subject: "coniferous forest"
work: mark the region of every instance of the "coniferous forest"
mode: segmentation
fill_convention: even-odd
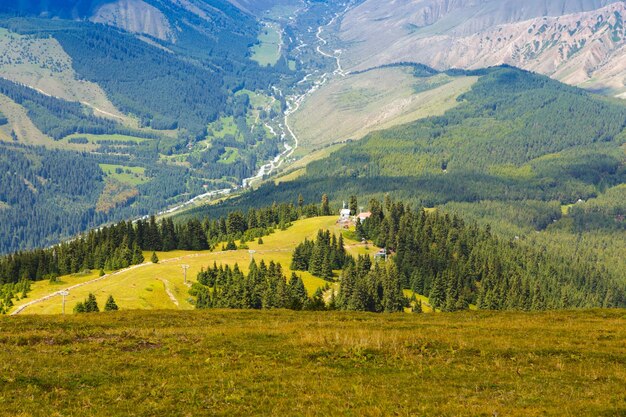
[[[489,310],[543,310],[602,307],[626,307],[625,283],[604,267],[593,262],[592,258],[578,255],[570,256],[541,247],[536,247],[514,238],[502,238],[492,232],[490,226],[482,227],[474,223],[467,223],[459,217],[435,211],[430,213],[387,198],[383,201],[371,200],[369,206],[372,216],[357,226],[357,236],[387,250],[389,256],[387,261],[360,256],[356,259],[345,254],[342,235],[338,238],[327,231],[319,231],[315,240],[306,240],[296,247],[292,255],[291,270],[308,272],[338,284],[338,290],[327,288],[326,294],[317,297],[324,300],[325,308],[379,312],[400,310],[411,305],[402,292],[408,290],[427,297],[432,308],[444,311],[466,310],[471,306]],[[215,288],[235,301],[240,299],[235,295],[252,289],[235,279],[224,278],[216,282],[216,275],[245,277],[238,271],[234,272],[215,265],[198,275],[199,286],[194,290],[194,294],[202,294],[199,307],[264,308],[262,304],[253,304],[210,301]],[[261,279],[256,285],[269,285],[267,280]]]

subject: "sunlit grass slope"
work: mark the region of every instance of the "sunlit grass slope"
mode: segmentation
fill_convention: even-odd
[[[214,415],[321,416],[334,415],[363,416],[622,416],[626,410],[626,314],[625,310],[527,313],[475,312],[433,314],[383,314],[320,312],[206,310],[202,311],[144,311],[57,316],[21,316],[0,318],[0,414],[10,416],[192,416]]]
[[[201,269],[214,263],[233,266],[236,262],[243,271],[247,272],[252,255],[257,262],[263,260],[267,263],[272,261],[281,263],[288,277],[291,273],[289,269],[293,249],[306,238],[313,239],[319,229],[328,229],[338,235],[342,230],[335,224],[337,216],[311,218],[298,221],[286,230],[276,232],[263,238],[264,243],[248,242],[249,249],[222,252],[220,245],[213,251],[192,252],[184,251],[158,252],[159,264],[148,263],[114,273],[100,280],[94,281],[98,276],[97,272],[86,275],[65,276],[60,278],[61,282],[53,284],[47,281],[35,282],[28,297],[15,303],[15,309],[24,304],[80,283],[86,284],[69,290],[70,294],[66,299],[66,312],[70,312],[76,303],[85,299],[89,293],[93,293],[102,307],[108,296],[112,294],[121,310],[136,309],[193,309],[188,293],[190,283],[196,281],[196,275]],[[54,296],[47,300],[28,306],[19,314],[58,314],[62,312],[62,296]],[[311,294],[327,282],[306,272],[297,272],[303,279],[307,291]],[[345,242],[347,251],[354,255],[369,253],[373,254],[377,249],[372,246],[366,247],[346,237]],[[190,265],[187,273],[188,285],[185,285],[182,265]],[[152,253],[147,251],[144,256],[148,262]],[[255,254],[250,254],[249,250],[254,250]]]

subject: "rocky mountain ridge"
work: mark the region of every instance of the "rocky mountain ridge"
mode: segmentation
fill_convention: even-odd
[[[626,34],[624,26],[626,3],[622,1],[566,1],[496,2],[488,0],[467,0],[399,1],[400,5],[385,8],[380,0],[368,0],[344,16],[339,36],[348,47],[343,56],[345,64],[354,71],[396,62],[411,61],[422,63],[438,69],[461,68],[472,69],[503,64],[507,64],[542,73],[567,83],[624,97],[626,93]],[[378,35],[371,36],[368,31]]]

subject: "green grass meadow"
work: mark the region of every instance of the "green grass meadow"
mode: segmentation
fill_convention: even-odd
[[[252,47],[252,55],[251,59],[255,61],[262,66],[267,66],[276,64],[280,57],[280,52],[281,36],[279,32],[280,28],[274,24],[266,24],[258,36],[259,43]]]
[[[320,312],[207,310],[203,311],[127,311],[66,316],[21,316],[0,318],[0,414],[10,416],[233,416],[238,415],[285,416],[562,416],[623,416],[626,412],[626,310],[602,310],[534,313],[478,312],[430,314],[383,314]]]

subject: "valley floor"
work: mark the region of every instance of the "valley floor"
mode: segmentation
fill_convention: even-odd
[[[568,416],[617,416],[626,413],[626,310],[615,310],[527,313],[471,312],[444,314],[381,314],[272,311],[134,311],[66,316],[21,316],[0,318],[0,414],[16,416],[63,415],[81,416],[230,415],[347,415],[530,416],[539,415]]]

